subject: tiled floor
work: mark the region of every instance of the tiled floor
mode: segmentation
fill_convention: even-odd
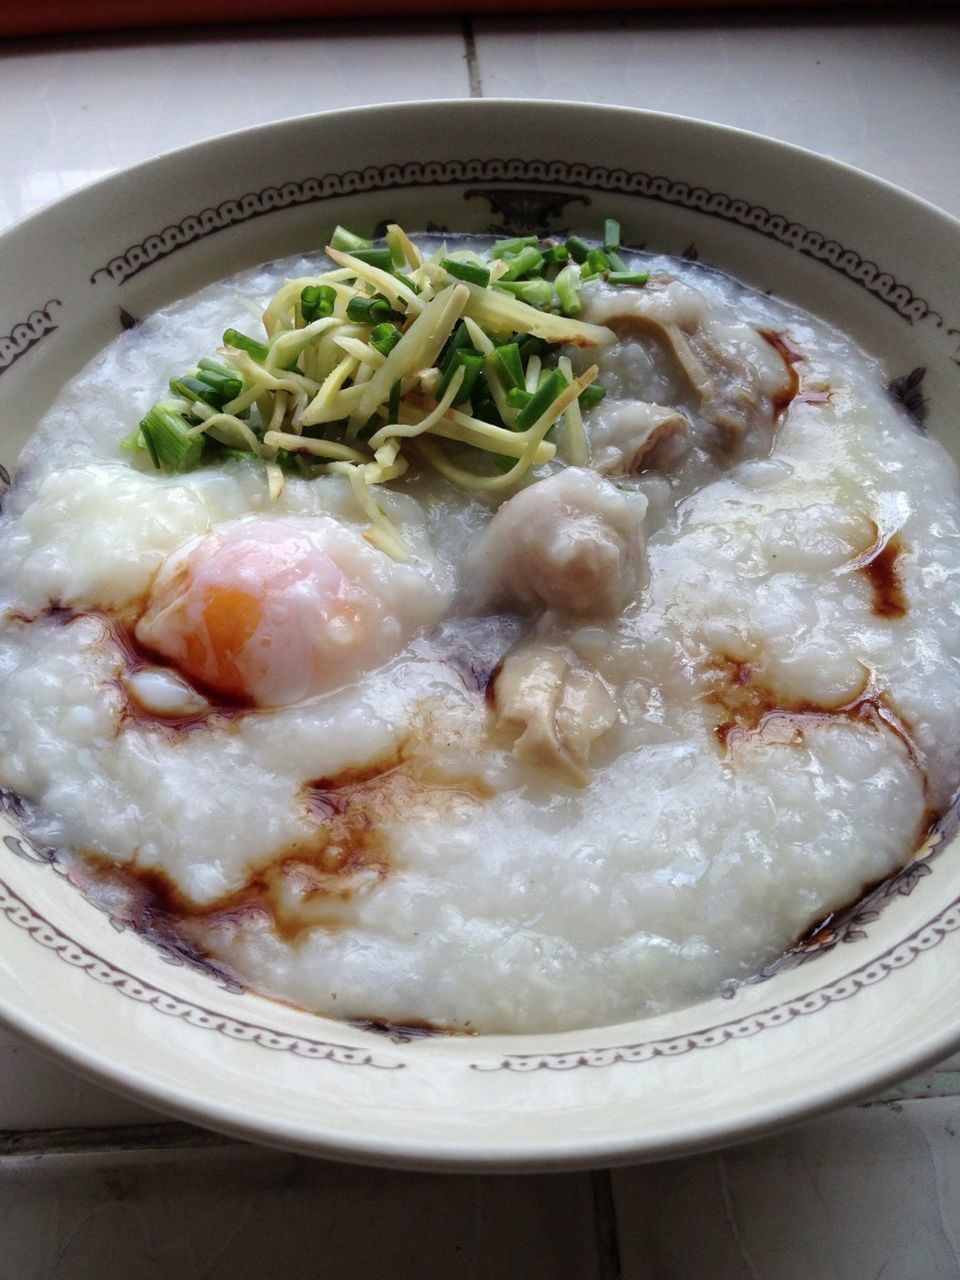
[[[294,1273],[374,1280],[378,1277],[564,1277],[636,1280],[947,1280],[960,1272],[960,1057],[874,1102],[817,1120],[791,1133],[723,1153],[615,1173],[523,1178],[456,1178],[363,1171],[270,1152],[210,1137],[105,1093],[0,1031],[0,1280],[241,1279]],[[229,129],[336,106],[422,97],[500,96],[568,98],[677,111],[772,134],[866,168],[960,214],[960,23],[948,14],[913,10],[832,18],[816,11],[730,18],[450,21],[229,30],[0,45],[0,228],[93,178],[167,149]]]

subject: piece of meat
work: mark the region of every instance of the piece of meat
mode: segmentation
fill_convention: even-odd
[[[515,738],[511,754],[520,761],[554,773],[573,785],[586,786],[591,778],[588,766],[592,744],[611,729],[618,719],[617,703],[597,673],[578,665],[562,648],[530,643],[507,655],[493,683],[493,701],[497,731]]]
[[[690,424],[682,412],[662,405],[633,400],[608,403],[590,438],[592,464],[603,475],[627,475],[636,474],[652,466],[665,470],[685,452],[690,442]]]
[[[781,353],[748,324],[713,314],[704,296],[689,284],[666,276],[652,276],[645,287],[629,289],[593,288],[588,296],[587,313],[593,322],[606,324],[621,340],[637,339],[655,344],[667,353],[683,389],[683,399],[711,436],[696,441],[706,447],[733,453],[740,451],[746,436],[753,435],[750,452],[760,452],[768,445],[779,410],[789,401],[797,383],[792,369]]]
[[[571,466],[522,490],[499,508],[473,551],[467,566],[467,591],[478,609],[500,604],[524,611],[555,610],[565,614],[614,616],[637,594],[642,582],[644,562],[643,518],[648,504],[642,495],[624,493],[594,472]]]

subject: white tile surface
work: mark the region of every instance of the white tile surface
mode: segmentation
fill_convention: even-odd
[[[225,132],[283,118],[337,108],[417,98],[463,97],[470,93],[460,23],[441,21],[414,25],[416,47],[403,39],[396,24],[376,24],[360,37],[354,26],[313,24],[261,29],[226,29],[222,32],[86,38],[70,42],[21,41],[0,50],[0,228],[86,183],[164,151]],[[415,73],[414,60],[429,68],[429,75]],[[311,171],[312,158],[304,157],[305,173]]]
[[[960,1105],[954,1098],[847,1111],[815,1121],[786,1135],[717,1154],[613,1174],[623,1280],[664,1280],[668,1277],[713,1277],[725,1280],[954,1280],[960,1273]]]
[[[334,1277],[338,1280],[498,1280],[600,1280],[595,1259],[589,1174],[538,1178],[447,1178],[359,1170],[238,1146],[189,1151],[113,1153],[0,1159],[0,1276],[5,1280],[270,1280],[274,1277]]]
[[[476,45],[483,96],[551,98],[639,107],[698,117],[762,133],[830,155],[892,181],[960,216],[960,167],[956,162],[960,120],[960,23],[954,18],[909,14],[871,21],[869,14],[825,19],[818,11],[796,11],[795,15],[692,18],[681,25],[667,18],[598,18],[570,26],[534,22],[484,21],[476,24]]]

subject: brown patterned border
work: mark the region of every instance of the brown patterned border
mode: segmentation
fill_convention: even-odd
[[[30,349],[58,327],[51,314],[51,308],[63,306],[60,299],[54,298],[29,314],[24,321],[15,324],[8,335],[0,336],[0,376]]]
[[[469,1069],[480,1072],[559,1070],[643,1063],[662,1057],[676,1057],[698,1049],[707,1049],[773,1029],[846,1000],[910,964],[960,928],[960,897],[943,911],[876,958],[842,976],[783,1003],[682,1036],[608,1047],[544,1054],[509,1054],[495,1062],[472,1062]],[[178,998],[116,967],[62,933],[0,880],[0,914],[27,932],[32,939],[95,980],[111,986],[121,994],[203,1030],[209,1030],[274,1051],[289,1052],[303,1058],[392,1070],[404,1069],[408,1063],[378,1061],[373,1055],[351,1047],[284,1034],[263,1026],[233,1018]]]
[[[508,1071],[571,1070],[581,1067],[605,1067],[623,1063],[641,1063],[664,1057],[676,1057],[698,1049],[713,1048],[733,1040],[749,1038],[765,1030],[781,1026],[853,997],[861,991],[882,981],[892,973],[911,964],[923,953],[932,949],[951,933],[960,930],[960,898],[956,898],[944,911],[882,954],[833,982],[815,988],[796,998],[741,1018],[718,1024],[684,1036],[606,1048],[595,1048],[564,1053],[507,1055],[495,1063],[471,1063],[472,1069],[479,1071]]]
[[[365,192],[495,181],[530,183],[534,190],[509,192],[515,206],[527,199],[542,208],[544,195],[535,188],[560,186],[577,190],[615,192],[682,207],[744,227],[818,261],[865,289],[911,324],[931,317],[939,328],[944,318],[905,284],[856,251],[782,214],[733,196],[668,177],[561,160],[525,160],[517,157],[397,163],[289,181],[235,197],[190,215],[132,245],[91,272],[92,284],[102,277],[121,284],[149,266],[188,245],[227,228],[279,210]],[[562,200],[562,192],[551,192],[551,198]],[[466,195],[493,194],[474,190]]]
[[[52,951],[65,963],[84,972],[93,980],[112,987],[121,994],[168,1016],[177,1018],[198,1029],[216,1032],[232,1040],[249,1042],[269,1050],[291,1053],[299,1057],[350,1066],[360,1066],[388,1070],[404,1069],[405,1063],[381,1060],[372,1054],[349,1046],[295,1036],[232,1017],[182,999],[143,981],[127,971],[118,968],[61,932],[0,880],[0,914],[12,924],[26,931],[35,942]]]
[[[909,896],[920,881],[932,873],[932,862],[946,850],[960,827],[960,799],[955,797],[950,807],[931,827],[925,840],[908,861],[855,903],[848,907],[830,914],[800,942],[781,957],[765,967],[753,978],[747,980],[748,986],[768,980],[781,971],[809,963],[830,952],[839,944],[848,944],[867,937],[867,928],[895,898]]]

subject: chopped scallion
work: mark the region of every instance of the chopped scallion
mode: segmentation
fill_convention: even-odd
[[[371,330],[369,340],[371,346],[386,357],[401,338],[400,330],[392,323],[380,323]]]
[[[619,250],[621,246],[621,229],[618,220],[607,218],[604,223],[603,249],[608,252],[614,252]]]
[[[300,310],[305,325],[319,319],[333,315],[336,299],[336,290],[330,285],[307,285],[302,290],[300,296]]]
[[[609,262],[605,253],[599,249],[591,249],[582,265],[581,278],[584,280],[596,277],[609,269]]]
[[[388,248],[371,248],[359,248],[352,251],[352,256],[364,263],[389,273],[393,273],[394,269],[392,254]]]
[[[122,439],[121,443],[121,447],[126,451],[135,453],[143,450],[147,447],[139,426],[127,436]]]
[[[154,465],[159,470],[177,473],[188,471],[199,464],[204,450],[204,435],[190,435],[190,423],[183,415],[161,403],[152,407],[141,422],[139,428]]]
[[[606,388],[596,383],[592,383],[583,390],[578,397],[578,401],[583,409],[589,409],[602,401],[606,394]]]
[[[393,309],[385,298],[379,296],[373,297],[367,297],[356,294],[349,299],[346,310],[347,318],[356,323],[363,323],[376,325],[400,318],[400,314]]]
[[[471,397],[473,416],[482,421],[498,426],[502,426],[503,422],[496,403],[489,386],[485,380],[481,379],[475,385]]]
[[[548,377],[533,395],[530,400],[519,412],[517,418],[518,429],[525,430],[536,422],[560,394],[567,385],[567,381],[560,369],[552,369]]]
[[[446,369],[436,397],[440,401],[446,391],[454,374],[459,367],[464,369],[463,379],[453,404],[460,404],[469,399],[484,365],[484,357],[475,351],[460,349],[455,351]]]
[[[520,339],[518,344],[520,358],[524,366],[534,354],[542,359],[550,349],[550,344],[543,339],[528,334],[526,335],[517,335]]]
[[[554,281],[554,285],[561,308],[565,315],[572,316],[578,313],[581,309],[580,288],[581,280],[578,268],[572,264],[562,269]]]
[[[330,247],[343,252],[347,252],[352,254],[361,249],[368,249],[373,247],[373,242],[360,236],[339,225],[335,229],[329,241]]]
[[[398,423],[399,417],[401,394],[401,381],[398,379],[392,386],[388,397],[387,416],[388,423]]]
[[[171,393],[176,396],[192,401],[199,401],[220,409],[222,404],[214,405],[213,389],[206,383],[197,378],[187,375],[170,379],[169,386]]]
[[[544,264],[543,255],[531,245],[526,245],[515,255],[505,260],[509,263],[507,269],[500,277],[498,283],[502,283],[516,280],[522,277],[536,274],[542,271]]]
[[[553,286],[547,281],[541,278],[532,280],[516,281],[502,280],[495,282],[495,287],[509,292],[529,305],[543,309],[549,306],[553,299]]]
[[[241,395],[244,388],[243,379],[237,372],[211,361],[201,361],[197,373],[198,379],[209,386],[217,399],[209,401],[219,407]]]
[[[578,236],[571,236],[566,240],[565,245],[570,255],[576,263],[581,264],[585,262],[592,247],[588,242]]]
[[[201,358],[198,363],[199,376],[203,376],[208,373],[218,374],[224,377],[240,379],[240,375],[230,367],[218,361],[208,358]]]
[[[387,246],[390,251],[394,270],[398,270],[406,265],[406,258],[402,234],[397,226],[393,226],[387,233],[385,238]]]
[[[232,328],[228,328],[223,335],[223,344],[244,351],[261,364],[265,361],[269,353],[267,346]]]
[[[475,263],[460,261],[449,258],[443,258],[440,265],[452,277],[486,288],[490,282],[490,270]]]
[[[439,358],[439,366],[445,374],[454,355],[460,349],[474,350],[469,330],[461,320],[457,325],[444,347]]]
[[[522,388],[524,384],[524,378],[523,367],[519,348],[516,342],[499,346],[489,356],[490,363],[498,375],[503,386],[508,392],[512,388]]]
[[[526,247],[538,248],[540,242],[536,236],[510,238],[494,242],[491,252],[492,257],[499,258],[518,253]]]
[[[641,286],[646,284],[649,279],[649,272],[611,271],[607,278],[610,283],[622,285],[634,285]]]

